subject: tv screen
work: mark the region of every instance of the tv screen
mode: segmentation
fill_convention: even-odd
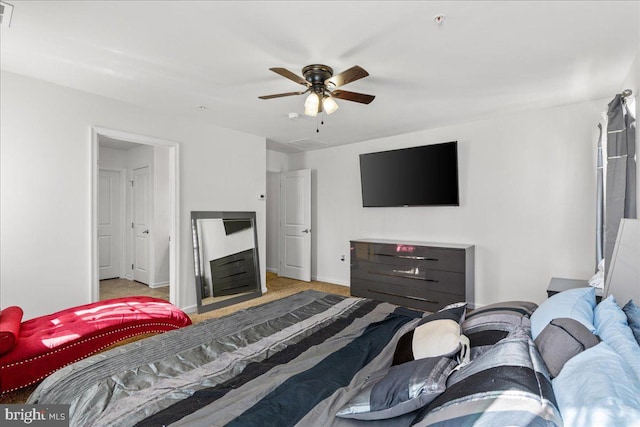
[[[424,206],[459,206],[459,199],[457,154],[457,141],[360,155],[360,165],[363,207]]]

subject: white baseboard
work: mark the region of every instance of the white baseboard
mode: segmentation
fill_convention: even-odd
[[[148,285],[148,287],[154,289],[169,286],[171,282],[167,281],[162,281],[164,282],[152,283]]]
[[[267,267],[266,270],[267,272],[271,272],[272,273],[278,274],[278,269],[276,268],[271,268]]]
[[[197,305],[191,305],[189,306],[188,306],[181,308],[181,310],[188,314],[197,312]]]

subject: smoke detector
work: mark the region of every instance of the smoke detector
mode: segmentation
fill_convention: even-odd
[[[3,1],[0,1],[0,26],[4,26],[9,27],[11,22],[12,15],[14,6],[10,4]]]

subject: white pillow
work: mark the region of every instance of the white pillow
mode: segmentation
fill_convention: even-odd
[[[462,348],[462,352],[463,362],[468,362],[469,354],[469,341],[467,337],[461,334],[461,328],[459,323],[450,319],[441,319],[426,323],[415,328],[412,343],[412,349],[415,360],[419,359],[444,355],[454,354]]]

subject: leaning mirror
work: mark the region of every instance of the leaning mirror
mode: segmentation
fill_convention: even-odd
[[[198,313],[204,312],[242,302],[262,295],[257,244],[256,219],[255,212],[226,212],[192,211],[191,220],[193,237],[195,278]]]

